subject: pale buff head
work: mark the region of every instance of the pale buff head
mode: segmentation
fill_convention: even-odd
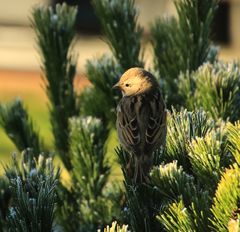
[[[131,68],[126,71],[121,77],[118,83],[114,85],[114,88],[119,88],[122,92],[124,96],[130,96],[139,94],[147,92],[157,85],[158,85],[157,82],[152,74],[148,72],[141,68],[135,67],[136,68]]]

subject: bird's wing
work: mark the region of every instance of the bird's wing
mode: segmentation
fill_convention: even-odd
[[[162,145],[166,142],[162,139],[166,137],[166,115],[167,115],[164,102],[163,101],[162,97],[159,91],[156,91],[153,95],[152,99],[149,102],[149,117],[147,126],[146,131],[146,143],[150,145],[158,145],[156,146]]]
[[[123,98],[118,107],[117,114],[117,123],[118,133],[120,134],[120,138],[121,142],[122,143],[127,147],[133,147],[140,143],[140,135],[138,126],[137,117],[136,113],[134,109],[134,99],[132,98]]]

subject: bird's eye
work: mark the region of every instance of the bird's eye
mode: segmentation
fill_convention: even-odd
[[[125,84],[126,87],[129,87],[129,84]]]

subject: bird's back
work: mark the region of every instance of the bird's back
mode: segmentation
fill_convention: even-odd
[[[156,89],[149,92],[132,96],[127,96],[123,97],[119,103],[117,110],[117,129],[121,145],[128,151],[135,154],[138,157],[145,155],[150,156],[154,150],[165,143],[166,131],[166,115],[165,106],[158,87]]]

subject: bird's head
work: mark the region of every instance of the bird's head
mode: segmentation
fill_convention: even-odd
[[[126,71],[121,77],[118,83],[116,83],[113,87],[113,88],[120,89],[122,92],[124,96],[131,96],[147,92],[156,86],[158,86],[157,82],[153,75],[145,70],[141,68],[135,67],[136,68],[131,68]]]

